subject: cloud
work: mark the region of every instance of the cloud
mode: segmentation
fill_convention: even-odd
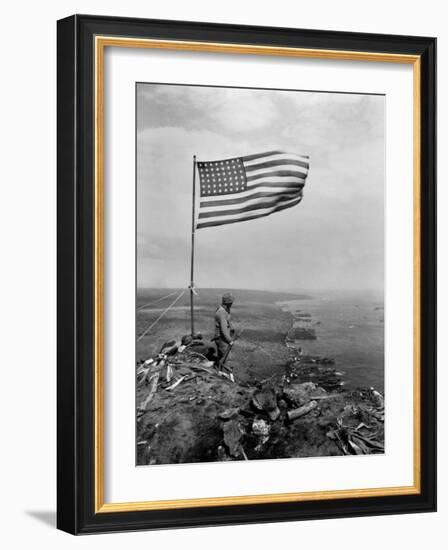
[[[158,118],[164,117],[169,120],[173,115],[182,119],[187,112],[191,117],[189,123],[195,126],[196,116],[199,112],[202,125],[210,129],[241,132],[256,130],[269,126],[277,114],[274,97],[257,90],[229,89],[212,87],[141,85],[138,92],[141,101],[152,105],[152,110],[159,110]],[[145,123],[140,120],[140,125],[144,127]],[[145,106],[141,109],[145,113]]]
[[[240,94],[235,94],[230,90],[227,89],[221,100],[216,106],[211,116],[228,130],[233,130],[237,132],[241,132],[249,130],[257,130],[268,127],[272,122],[277,114],[274,102],[271,98],[259,92],[254,92],[247,96],[242,90]]]
[[[212,160],[276,149],[292,151],[311,155],[311,167],[302,202],[296,207],[271,216],[250,222],[200,230],[196,234],[196,277],[198,286],[269,288],[374,288],[382,290],[383,279],[384,221],[384,97],[322,93],[306,93],[209,88],[185,86],[140,85],[138,99],[137,168],[138,280],[141,286],[186,286],[188,278],[191,231],[192,157],[196,154],[199,160]]]

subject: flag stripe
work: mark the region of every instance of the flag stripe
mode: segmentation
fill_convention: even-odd
[[[283,206],[296,203],[296,201],[300,201],[302,197],[299,197],[274,205],[260,209],[256,211],[242,212],[235,214],[229,214],[213,218],[214,220],[219,219],[220,221],[233,220],[242,220],[247,217],[256,215],[260,216],[266,213],[269,213],[280,206]],[[204,223],[210,221],[209,219],[201,220]]]
[[[229,199],[225,199],[217,201],[206,201],[200,203],[201,210],[211,208],[219,208],[223,206],[248,203],[259,198],[266,197],[278,197],[278,192],[275,191],[271,192],[258,192],[251,195],[238,198]],[[298,195],[298,190],[290,190],[287,192],[281,194],[284,196],[293,197]]]
[[[269,192],[278,194],[284,192],[288,193],[295,190],[298,191],[303,188],[304,184],[300,182],[286,182],[282,184],[272,183],[262,183],[250,186],[246,191],[240,191],[225,195],[208,195],[204,197],[206,202],[200,201],[200,208],[205,204],[213,204],[218,203],[227,197],[230,198],[234,197],[235,198],[246,199],[252,197],[255,193],[262,192]]]
[[[246,176],[247,182],[254,181],[261,178],[265,177],[274,176],[294,176],[302,178],[306,178],[307,174],[299,171],[291,170],[273,170],[271,171],[263,171],[255,175]]]
[[[270,200],[265,202],[259,202],[246,206],[235,209],[227,210],[220,210],[218,216],[231,216],[235,214],[238,214],[255,210],[262,210],[266,208],[269,208],[278,204],[286,202],[291,199],[291,197],[283,195],[278,195]],[[214,217],[217,215],[216,211],[209,211],[205,212],[201,211],[199,215],[199,219]]]
[[[287,154],[278,152],[267,157],[258,158],[253,160],[245,160],[241,159],[245,167],[250,166],[266,161],[283,160],[283,161],[292,160],[297,160],[307,164],[309,164],[309,157],[304,156],[295,154]]]
[[[280,151],[270,151],[263,153],[250,155],[242,157],[241,158],[243,162],[250,161],[269,156],[280,154],[284,154],[284,152]]]
[[[256,180],[252,180],[256,183],[250,183],[247,188],[251,188],[257,185],[269,185],[280,186],[284,184],[305,184],[305,178],[295,176],[286,178],[286,177],[267,176]]]
[[[302,178],[297,178],[296,181],[289,180],[282,182],[274,182],[267,180],[263,180],[254,184],[252,184],[247,188],[250,189],[265,187],[269,187],[274,189],[281,193],[281,188],[286,188],[303,187],[305,182]]]
[[[308,163],[298,160],[289,158],[287,159],[278,159],[260,163],[247,165],[245,163],[245,168],[246,172],[251,172],[259,169],[270,168],[276,166],[286,166],[284,165],[293,166],[298,166],[303,168],[308,169],[309,165]]]
[[[293,202],[289,204],[279,205],[271,209],[265,213],[253,215],[248,215],[242,218],[228,219],[221,220],[217,218],[215,221],[211,221],[198,223],[197,228],[202,228],[234,223],[252,220],[270,215],[271,214],[294,206],[302,200],[302,196]]]
[[[245,163],[249,163],[252,161],[257,160],[261,158],[277,155],[281,155],[282,156],[291,158],[292,157],[299,157],[305,159],[309,159],[309,155],[299,155],[295,153],[289,153],[282,151],[270,151],[258,154],[248,155],[240,158]]]

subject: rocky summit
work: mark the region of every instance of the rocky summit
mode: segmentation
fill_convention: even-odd
[[[297,356],[292,358],[282,373],[260,380],[231,381],[227,372],[219,372],[212,362],[196,351],[187,348],[180,351],[173,345],[163,347],[159,354],[139,363],[137,367],[137,465],[283,458],[384,453],[384,399],[381,393],[372,388],[344,389],[343,373],[339,372],[331,358],[311,356]]]

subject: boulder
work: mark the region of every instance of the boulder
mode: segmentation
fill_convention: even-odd
[[[275,390],[272,387],[266,386],[257,390],[253,393],[252,403],[257,410],[262,411],[269,415],[271,420],[276,420],[280,415],[280,410],[277,404],[277,398]]]
[[[223,426],[224,442],[227,448],[230,455],[234,457],[238,457],[241,453],[241,445],[240,441],[242,437],[243,433],[240,426],[239,422],[236,418],[229,421],[225,422]]]
[[[288,387],[284,388],[283,393],[285,399],[294,407],[299,407],[305,405],[310,402],[313,398],[318,396],[322,396],[326,394],[325,390],[312,382],[305,382],[301,384],[293,384]]]

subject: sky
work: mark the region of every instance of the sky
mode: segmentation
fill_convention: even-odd
[[[197,230],[195,242],[195,285],[199,288],[245,288],[275,290],[330,290],[383,292],[384,268],[384,96],[283,90],[265,90],[139,83],[137,89],[137,287],[185,287],[189,284],[190,268],[193,154],[198,161],[217,160],[274,150],[280,150],[310,156],[310,171],[305,185],[303,199],[296,207],[256,220]]]

